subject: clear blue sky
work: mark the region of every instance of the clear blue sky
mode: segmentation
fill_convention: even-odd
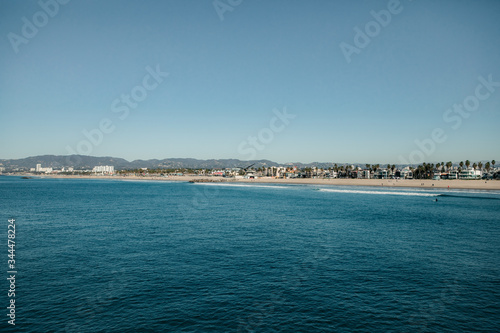
[[[129,160],[172,157],[266,159],[282,162],[328,162],[397,163],[419,149],[427,162],[499,159],[500,85],[478,88],[482,101],[474,97],[481,77],[500,83],[500,1],[401,1],[385,26],[375,24],[371,11],[387,10],[392,1],[268,1],[246,0],[219,15],[211,0],[143,1],[70,1],[55,10],[53,1],[45,0],[53,17],[45,13],[37,1],[1,1],[0,9],[0,158],[17,158],[46,154],[66,155],[87,140],[82,131],[96,129],[102,119],[109,119],[114,129],[90,146],[90,155],[123,157]],[[112,103],[118,98],[117,108],[126,106],[120,98],[142,84],[148,67],[170,73],[123,119],[118,118],[124,113],[113,112]],[[341,45],[355,45],[355,27],[365,30],[367,23],[372,32],[370,43],[346,60]],[[419,148],[414,140],[430,140],[434,128],[441,128],[447,140]],[[447,110],[467,99],[475,109],[463,116],[455,112],[446,114]],[[279,121],[273,123],[274,108],[295,115],[284,127]],[[248,136],[256,136],[261,150],[252,148]],[[36,35],[25,26],[27,21],[40,26]],[[136,97],[143,90],[136,88]],[[151,87],[156,81],[148,79]]]

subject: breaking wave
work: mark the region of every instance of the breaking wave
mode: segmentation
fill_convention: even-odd
[[[229,183],[219,182],[221,183],[213,182],[215,183],[208,182],[206,183],[201,182],[197,183],[193,183],[197,185],[216,186],[237,187],[257,188],[280,189],[290,188],[290,186],[270,185],[265,185],[247,184]]]
[[[410,196],[414,196],[435,197],[440,196],[440,193],[431,193],[413,192],[409,192],[387,191],[378,191],[362,190],[340,189],[319,189],[319,191],[324,192],[345,193],[364,194],[387,195],[395,195]]]

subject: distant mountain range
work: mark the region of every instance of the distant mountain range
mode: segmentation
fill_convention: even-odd
[[[95,166],[106,165],[112,165],[117,170],[145,168],[154,169],[160,168],[167,169],[179,169],[183,168],[198,169],[218,169],[244,167],[254,164],[254,168],[277,166],[295,166],[299,168],[313,167],[324,168],[329,168],[335,165],[341,166],[345,164],[365,167],[365,163],[345,163],[323,162],[302,163],[298,162],[280,163],[268,160],[260,160],[244,161],[237,159],[212,159],[204,160],[189,158],[176,158],[140,160],[128,161],[122,158],[110,157],[100,157],[80,155],[41,155],[18,159],[0,159],[0,167],[4,167],[6,171],[16,170],[28,170],[36,167],[36,164],[41,164],[43,168],[50,167],[57,169],[72,167],[76,169],[91,169]],[[399,168],[407,165],[395,164]],[[387,165],[380,163],[381,168]],[[484,164],[488,161],[480,161]],[[459,165],[455,163],[452,165]]]
[[[154,168],[175,169],[186,168],[199,169],[203,168],[208,169],[216,169],[244,167],[255,164],[253,168],[277,166],[296,166],[300,168],[307,167],[332,167],[335,163],[322,163],[316,162],[307,164],[301,163],[290,163],[282,164],[268,160],[260,160],[244,161],[237,159],[216,159],[202,160],[190,158],[169,158],[160,160],[156,159],[128,161],[122,158],[110,157],[101,157],[78,155],[63,156],[53,155],[41,155],[18,159],[0,159],[0,167],[4,167],[7,170],[35,168],[36,164],[40,164],[44,167],[51,167],[55,169],[73,167],[76,169],[91,169],[95,166],[104,165],[112,165],[117,170],[143,168]]]

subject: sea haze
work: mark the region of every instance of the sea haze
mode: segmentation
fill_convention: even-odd
[[[134,331],[265,332],[415,332],[496,331],[500,325],[500,192],[394,189],[325,186],[202,184],[175,182],[61,179],[25,179],[3,176],[0,180],[0,210],[5,228],[0,244],[7,265],[7,219],[16,218],[16,263],[17,267],[16,332],[130,332]],[[1,331],[11,330],[4,313]],[[8,303],[7,293],[3,293],[3,305]]]

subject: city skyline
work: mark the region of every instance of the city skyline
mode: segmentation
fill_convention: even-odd
[[[493,1],[466,2],[394,1],[319,3],[226,1],[205,2],[189,1],[147,1],[139,3],[43,0],[0,3],[0,32],[3,36],[0,57],[0,159],[14,159],[46,154],[65,155],[118,156],[127,160],[165,158],[268,160],[284,163],[299,161],[303,163],[337,161],[360,163],[420,164],[447,161],[500,159],[492,150],[500,138],[500,71],[498,67],[500,26],[495,13],[500,10],[500,3]]]

